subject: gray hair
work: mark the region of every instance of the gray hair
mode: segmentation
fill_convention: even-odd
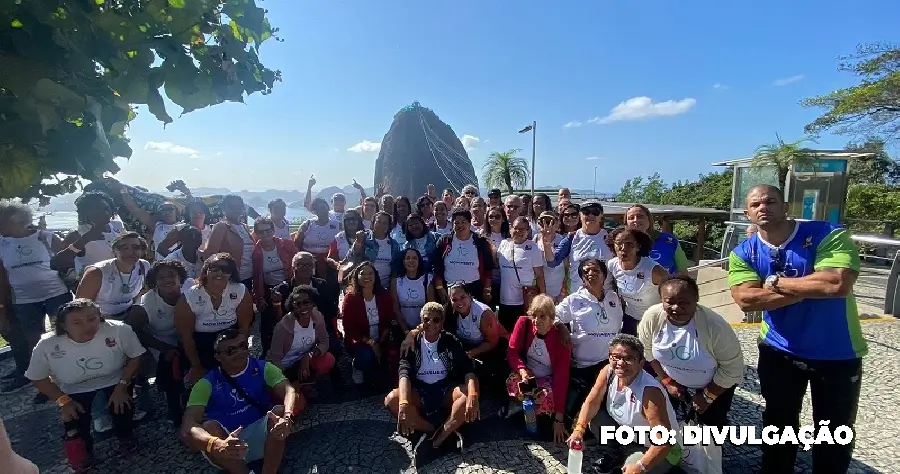
[[[292,264],[305,258],[313,259],[315,258],[313,254],[309,252],[305,251],[300,251],[293,256],[292,260]]]
[[[644,355],[644,345],[637,337],[629,334],[618,334],[610,341],[609,345],[610,349],[617,346],[621,346],[634,352],[635,352],[639,359],[643,359]]]
[[[32,209],[27,205],[17,200],[0,200],[0,224],[4,224],[12,217],[18,214],[23,214],[32,215]]]
[[[467,184],[469,185],[464,186],[461,191],[460,194],[465,194],[470,191],[474,192],[475,197],[476,196],[480,195],[479,194],[478,188],[472,184]]]

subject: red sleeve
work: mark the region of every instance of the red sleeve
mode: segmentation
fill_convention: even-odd
[[[544,339],[552,344],[553,350],[548,347],[551,356],[553,368],[552,382],[554,405],[558,414],[564,413],[567,400],[568,388],[570,371],[571,351],[563,345],[559,340],[559,334],[558,330],[554,328]]]
[[[343,326],[345,334],[345,339],[349,347],[357,347],[363,345],[363,341],[368,337],[368,325],[364,315],[359,312],[360,297],[351,293],[347,293],[342,301],[341,312],[343,316]]]
[[[510,339],[507,351],[507,359],[512,370],[517,372],[526,366],[520,355],[523,349],[523,345],[527,339],[525,317],[519,317],[514,326],[513,332]]]

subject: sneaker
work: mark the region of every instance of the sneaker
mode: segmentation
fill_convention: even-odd
[[[354,368],[352,372],[352,379],[354,384],[359,385],[363,384],[364,382],[364,375],[362,371]]]
[[[94,432],[99,434],[111,431],[113,427],[111,421],[108,417],[99,417],[94,419],[92,423]]]
[[[623,458],[610,453],[603,453],[591,464],[591,472],[595,474],[609,474],[621,472],[623,465]]]
[[[0,394],[10,394],[15,393],[31,385],[31,381],[23,376],[19,375],[16,377],[4,380],[0,384]]]

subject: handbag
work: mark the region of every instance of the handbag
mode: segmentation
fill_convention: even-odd
[[[515,260],[515,244],[513,244],[509,257],[516,275],[518,283],[519,283],[522,289],[524,307],[526,311],[530,308],[531,302],[539,293],[537,286],[531,285],[524,285],[521,280]]]
[[[679,466],[686,474],[722,474],[722,447],[713,444],[707,446],[701,445],[685,446],[681,445],[682,453],[682,458]],[[683,434],[685,426],[700,426],[697,420],[695,409],[691,408],[684,421],[680,423],[679,430]]]

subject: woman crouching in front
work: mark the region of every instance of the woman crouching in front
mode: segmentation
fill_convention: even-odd
[[[290,312],[280,320],[274,331],[271,349],[268,353],[267,359],[281,369],[289,380],[298,388],[303,383],[314,382],[316,378],[329,373],[334,368],[336,361],[334,355],[329,352],[329,337],[323,315],[317,309],[319,293],[312,285],[297,285],[290,294],[287,308]]]
[[[421,311],[423,331],[417,336],[411,349],[399,364],[399,387],[389,393],[384,402],[389,412],[398,419],[398,431],[401,435],[409,437],[416,433],[418,437],[413,448],[416,466],[421,466],[434,459],[449,447],[463,450],[463,438],[457,431],[463,424],[480,419],[478,383],[472,362],[455,336],[443,330],[444,309],[439,303],[429,302],[424,305]],[[436,425],[435,420],[449,409],[449,416],[442,425]],[[446,442],[451,435],[456,435],[455,442]]]
[[[673,408],[661,384],[651,375],[642,369],[644,362],[644,346],[636,337],[621,333],[610,341],[609,364],[600,371],[593,388],[581,408],[571,436],[568,440],[569,444],[582,443],[585,431],[589,427],[599,439],[599,431],[603,426],[651,427],[663,426],[667,431],[679,428]],[[613,440],[601,447],[601,456],[593,464],[594,472],[601,474],[619,472],[626,474],[659,474],[667,472],[681,461],[681,449],[679,445],[650,445],[649,438],[644,446],[638,444],[622,445]]]
[[[31,380],[39,391],[59,406],[65,431],[65,450],[68,461],[77,473],[91,465],[94,440],[91,434],[92,403],[95,396],[107,397],[114,431],[119,440],[119,449],[122,454],[129,454],[135,447],[132,431],[133,424],[132,379],[140,365],[140,357],[145,351],[131,327],[119,321],[104,321],[96,304],[90,300],[80,298],[61,306],[56,319],[54,335],[42,339],[33,350],[31,361],[25,375]]]

